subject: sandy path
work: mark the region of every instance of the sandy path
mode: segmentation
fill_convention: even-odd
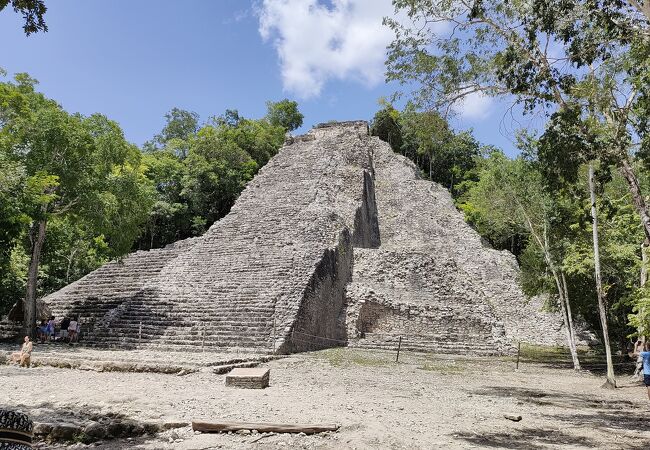
[[[99,448],[305,448],[313,449],[368,448],[611,448],[650,449],[650,405],[643,388],[621,379],[625,386],[615,391],[600,389],[601,377],[540,364],[525,364],[515,373],[513,363],[504,359],[475,358],[405,354],[396,365],[393,354],[345,349],[297,355],[265,364],[271,368],[271,387],[261,391],[225,388],[223,375],[201,372],[182,376],[141,373],[103,373],[42,367],[27,369],[0,365],[0,405],[21,408],[40,421],[78,411],[97,413],[119,412],[138,420],[227,420],[316,423],[335,422],[343,425],[339,432],[313,436],[287,435],[219,435],[195,434],[188,428],[162,433],[153,438],[106,443]],[[504,414],[522,415],[522,422],[513,422],[503,418]],[[170,438],[183,441],[169,443]]]

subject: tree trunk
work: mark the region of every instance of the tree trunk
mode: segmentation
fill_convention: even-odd
[[[36,295],[38,276],[38,269],[43,245],[45,240],[46,224],[46,220],[44,219],[33,225],[30,234],[32,234],[32,249],[27,281],[26,294],[23,306],[24,311],[23,334],[34,338],[34,333],[37,319],[36,315],[37,311],[36,304]]]
[[[559,301],[561,308],[562,316],[567,337],[567,341],[571,355],[575,371],[580,370],[580,366],[576,348],[570,323],[568,317],[568,312],[566,306],[568,300],[564,297],[565,291],[562,287],[561,280],[556,270],[551,268],[556,283],[559,295]]]
[[[577,353],[577,342],[575,332],[575,328],[573,322],[566,280],[564,272],[560,272],[562,288],[564,293],[564,299],[566,304],[568,323],[569,326],[570,342],[571,347],[570,348],[574,366],[574,370],[580,370],[580,366]]]
[[[650,213],[649,213],[637,178],[627,158],[624,158],[619,169],[621,173],[627,182],[635,208],[640,217],[643,227],[645,235],[647,240],[650,240]]]
[[[555,265],[549,250],[546,222],[545,221],[542,236],[537,232],[533,226],[532,221],[528,215],[524,213],[529,230],[543,253],[545,261],[555,280],[558,292],[559,301],[561,308],[563,320],[565,326],[567,341],[572,358],[574,370],[581,370],[575,343],[572,320],[570,316],[570,309],[569,305],[568,292],[563,286],[564,274],[561,278],[558,274],[558,270]]]
[[[642,287],[646,284],[647,280],[647,266],[648,262],[647,249],[650,244],[650,241],[646,239],[641,245],[640,247],[642,260],[642,264],[640,272],[640,287]]]
[[[644,287],[647,281],[647,268],[648,260],[647,249],[650,244],[650,242],[647,238],[640,246],[642,260],[642,264],[640,272],[640,287]],[[643,360],[639,355],[636,360],[635,371],[632,378],[638,379],[642,379],[643,369]],[[635,345],[635,349],[638,342],[645,342],[643,326],[636,329],[638,336]],[[643,308],[637,314],[644,314]]]
[[[603,335],[603,342],[606,354],[607,370],[607,379],[603,387],[616,388],[616,382],[614,374],[608,330],[607,315],[605,304],[605,295],[602,288],[602,284],[600,266],[598,227],[595,187],[593,163],[589,163],[589,184],[591,207],[594,256],[595,278],[599,311]]]
[[[567,310],[569,323],[570,325],[570,329],[574,345],[577,346],[577,340],[575,334],[575,329],[572,318],[572,313],[570,305],[567,284],[564,272],[562,272],[561,275],[562,283],[565,295]]]

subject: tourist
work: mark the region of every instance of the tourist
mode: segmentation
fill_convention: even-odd
[[[638,338],[633,347],[633,351],[627,354],[633,359],[636,358],[635,369],[634,373],[632,377],[635,381],[640,381],[643,377],[643,358],[639,355],[643,350],[644,342],[643,338]]]
[[[60,339],[63,341],[67,339],[68,335],[68,329],[70,322],[70,318],[66,316],[62,320],[60,326]]]
[[[69,343],[72,344],[75,340],[77,334],[78,326],[77,318],[75,315],[70,321],[68,327],[68,335]]]
[[[43,344],[45,340],[47,335],[47,324],[45,320],[41,320],[41,322],[39,326],[38,325],[36,330],[37,334],[37,339]]]
[[[635,355],[639,355],[643,361],[643,371],[644,383],[647,388],[648,397],[650,401],[650,340],[647,340],[643,347],[645,351],[638,351],[638,346],[635,350]]]
[[[21,350],[20,357],[20,367],[30,367],[31,361],[31,354],[33,349],[33,345],[30,340],[29,336],[25,336],[23,345]]]
[[[50,317],[47,323],[46,330],[46,336],[48,340],[52,340],[54,339],[55,325],[55,320],[54,316],[50,316]]]

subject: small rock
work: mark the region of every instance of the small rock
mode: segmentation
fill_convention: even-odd
[[[48,423],[35,423],[33,429],[33,434],[36,435],[47,435],[52,431],[53,425],[54,424]]]
[[[71,424],[55,424],[49,434],[50,439],[54,441],[73,441],[77,435],[81,434],[81,428],[75,425]]]
[[[107,436],[108,432],[106,427],[97,422],[93,422],[84,428],[84,433],[87,438],[88,442],[92,442],[103,439]]]
[[[522,416],[518,415],[515,415],[505,414],[504,417],[505,418],[512,421],[517,422],[521,421],[522,420]]]

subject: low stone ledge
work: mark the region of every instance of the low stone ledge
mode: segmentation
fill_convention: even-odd
[[[140,437],[146,435],[154,435],[163,431],[190,426],[188,422],[143,422],[126,418],[111,418],[107,416],[96,417],[96,421],[85,421],[81,423],[61,422],[35,422],[33,431],[35,440],[51,443],[62,443],[81,442],[86,444],[100,441],[124,438]]]

